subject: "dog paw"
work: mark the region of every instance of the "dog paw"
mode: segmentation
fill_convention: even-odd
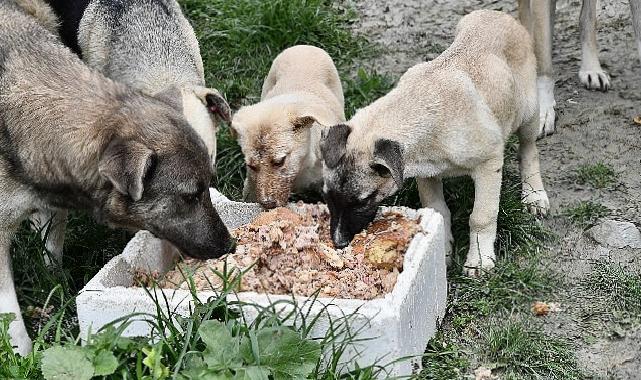
[[[608,91],[610,87],[610,80],[608,74],[603,70],[599,67],[591,69],[585,69],[581,68],[578,75],[579,75],[580,80],[587,89],[592,90]]]
[[[464,265],[463,271],[466,276],[471,277],[479,277],[479,276],[495,267],[495,256],[494,252],[486,254],[472,253],[470,252]]]
[[[543,76],[537,78],[537,87],[539,102],[540,124],[538,137],[539,139],[552,134],[555,132],[555,120],[556,116],[555,111],[556,102],[554,96],[554,81],[548,77]]]
[[[535,215],[539,215],[543,216],[547,215],[550,208],[550,204],[549,199],[545,190],[539,190],[537,191],[530,191],[524,192],[523,197],[523,202],[526,206],[529,212]]]

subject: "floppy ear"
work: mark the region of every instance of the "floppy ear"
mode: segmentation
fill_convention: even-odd
[[[331,127],[327,132],[323,131],[321,143],[321,152],[326,165],[329,168],[333,168],[337,166],[345,154],[346,150],[346,145],[348,137],[351,132],[350,127],[344,124],[339,124]]]
[[[211,114],[215,116],[228,123],[231,122],[231,110],[228,104],[218,90],[214,89],[199,87],[194,90],[195,93],[205,105]]]
[[[371,167],[382,177],[392,177],[400,189],[403,183],[404,164],[402,154],[402,148],[398,142],[386,139],[379,139],[375,141],[374,158]]]
[[[173,85],[166,89],[153,95],[156,98],[167,104],[176,110],[181,113],[183,112],[182,95],[182,91],[177,86]]]
[[[124,195],[128,195],[135,201],[139,201],[142,197],[144,187],[143,185],[144,179],[152,165],[155,155],[153,151],[141,143],[133,141],[126,141],[116,138],[110,142],[100,158],[98,171],[101,176],[109,181],[117,191]]]
[[[298,131],[305,129],[311,128],[314,123],[317,122],[316,118],[310,115],[306,116],[304,116],[294,117],[291,121],[295,132]]]

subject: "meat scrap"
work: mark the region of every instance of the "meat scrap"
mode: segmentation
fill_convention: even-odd
[[[161,288],[188,289],[190,284],[184,278],[191,276],[197,289],[218,289],[222,282],[219,274],[226,270],[229,279],[235,277],[242,272],[238,290],[274,294],[289,294],[310,296],[317,292],[323,297],[370,299],[381,297],[392,290],[402,269],[404,253],[413,237],[420,229],[419,220],[410,219],[396,212],[387,212],[368,226],[366,230],[357,235],[349,246],[343,249],[336,249],[331,241],[328,209],[324,204],[311,205],[300,202],[292,209],[278,208],[262,213],[252,222],[235,229],[232,233],[237,238],[237,247],[235,252],[220,258],[203,261],[192,259],[187,259],[177,264],[176,268],[158,280]]]

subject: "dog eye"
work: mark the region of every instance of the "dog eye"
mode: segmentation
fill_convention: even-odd
[[[252,164],[249,164],[248,162],[247,166],[250,170],[254,171],[258,171],[258,167],[256,165]]]
[[[272,161],[274,167],[279,167],[283,166],[287,156],[283,156],[279,158]]]

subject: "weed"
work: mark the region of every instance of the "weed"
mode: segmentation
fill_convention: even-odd
[[[521,305],[526,311],[530,301],[538,295],[545,294],[556,282],[539,267],[538,258],[533,257],[518,261],[508,259],[502,261],[494,270],[479,278],[471,278],[461,275],[450,273],[451,282],[448,312],[454,316],[453,325],[458,328],[466,326],[469,321],[482,317],[486,317],[501,311],[510,310]]]
[[[625,270],[620,265],[606,262],[607,261],[599,260],[594,263],[593,269],[589,276],[581,282],[582,287],[586,289],[587,293],[593,296],[597,296],[605,302],[605,309],[611,312],[622,312],[631,315],[641,315],[641,273],[637,272],[629,272]]]
[[[429,341],[423,361],[424,368],[418,379],[433,380],[442,380],[457,379],[462,377],[469,364],[465,354],[457,345],[447,341],[441,332],[436,334],[438,335]]]
[[[599,189],[608,187],[615,184],[617,179],[617,174],[611,166],[602,162],[599,162],[593,165],[585,164],[579,167],[576,171],[576,178],[578,183],[583,184],[589,184],[595,188]]]
[[[569,207],[562,213],[569,218],[573,223],[586,228],[596,223],[600,219],[609,215],[612,211],[605,206],[591,201],[581,201]]]
[[[485,361],[500,371],[502,379],[560,379],[567,380],[583,378],[569,344],[562,340],[547,335],[534,327],[518,321],[509,321],[505,323],[490,323],[498,321],[492,320],[481,334],[481,352],[485,357]]]
[[[344,82],[346,107],[346,116],[348,119],[353,116],[357,109],[367,105],[377,99],[388,93],[393,88],[393,82],[390,77],[373,72],[368,72],[364,69],[360,67],[355,78],[349,78]]]

